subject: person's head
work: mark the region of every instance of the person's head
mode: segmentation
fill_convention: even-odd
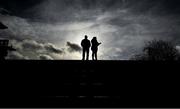
[[[88,37],[89,36],[85,35],[85,39],[88,39]]]
[[[94,40],[97,40],[97,37],[93,37]]]

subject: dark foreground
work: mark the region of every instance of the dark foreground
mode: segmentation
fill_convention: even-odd
[[[66,108],[75,107],[125,107],[129,108],[134,107],[140,107],[144,108],[151,107],[155,108],[162,107],[160,108],[169,107],[180,107],[179,72],[180,62],[139,62],[117,61],[100,61],[96,62],[88,61],[90,62],[74,61],[7,61],[0,63],[0,72],[1,78],[0,85],[1,89],[0,94],[1,98],[0,107],[41,107],[68,107]]]

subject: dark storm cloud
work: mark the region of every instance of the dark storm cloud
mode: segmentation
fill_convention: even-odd
[[[22,51],[29,51],[44,52],[51,53],[62,54],[63,52],[64,51],[58,48],[54,45],[50,43],[40,43],[34,40],[22,40],[24,41],[20,42],[20,48],[24,50]]]
[[[75,21],[90,20],[95,18],[95,16],[104,12],[114,9],[119,9],[123,5],[125,0],[39,0],[33,1],[35,0],[29,0],[26,2],[21,1],[23,2],[17,0],[17,2],[11,2],[11,4],[12,4],[11,8],[7,7],[15,14],[13,15],[19,16],[24,18],[28,18],[30,20],[41,22],[46,22],[50,23],[55,22],[55,23],[61,21],[65,22],[68,21]],[[5,6],[10,3],[10,2],[7,1],[7,3]]]
[[[52,44],[49,43],[44,46],[44,47],[46,50],[47,51],[51,53],[62,54],[63,52],[64,51],[56,47]]]
[[[0,8],[0,14],[5,15],[10,15],[11,12],[3,8]]]
[[[53,60],[53,58],[51,56],[47,55],[40,55],[39,58],[41,60]]]
[[[79,47],[79,45],[68,42],[67,43],[67,48],[59,48],[54,45],[55,44],[50,43],[46,43],[38,42],[34,40],[20,40],[22,41],[15,40],[11,40],[11,42],[10,42],[16,50],[15,52],[10,52],[7,58],[8,59],[18,59],[16,60],[26,59],[24,60],[29,59],[48,60],[63,59],[62,56],[66,54],[77,52],[79,52],[81,51],[81,47]]]
[[[41,50],[44,48],[44,45],[37,42],[33,40],[24,40],[21,45],[22,45],[22,48],[26,50],[32,50],[36,51]]]
[[[9,54],[8,58],[11,59],[54,59],[52,58],[53,54],[62,55],[62,54],[64,51],[54,45],[50,43],[41,43],[34,40],[24,40],[20,41],[16,40],[11,40],[11,44],[15,46],[14,47],[16,50],[16,52],[13,52]]]
[[[44,19],[48,20],[47,19],[51,20],[56,19],[53,17],[59,17],[59,19],[63,18],[59,16],[58,13],[60,13],[60,14],[68,19],[68,15],[72,14],[75,15],[74,12],[81,12],[83,10],[90,10],[94,9],[97,13],[100,9],[100,12],[105,12],[105,11],[121,9],[126,8],[132,11],[132,12],[142,14],[142,13],[163,14],[179,14],[180,10],[180,1],[178,0],[28,0],[24,1],[20,0],[2,0],[0,6],[13,12],[15,15],[23,17],[27,17],[40,18],[45,17]],[[44,12],[48,12],[45,14],[48,16],[42,15],[41,17],[37,14],[43,14],[38,12],[39,10],[43,12],[42,10],[44,10]],[[78,17],[79,16],[75,17],[78,18]],[[49,12],[46,11],[48,10]]]
[[[27,13],[28,9],[34,6],[35,6],[43,1],[44,0],[1,0],[0,4],[0,8],[3,8],[9,10],[7,11],[14,15],[24,17],[28,17],[30,16],[29,14],[31,13]]]
[[[71,52],[81,52],[81,48],[78,44],[70,43],[72,42],[67,42],[68,50]]]
[[[25,60],[29,59],[29,58],[18,52],[10,52],[8,55],[7,59],[12,59],[15,60],[13,59],[18,60]]]

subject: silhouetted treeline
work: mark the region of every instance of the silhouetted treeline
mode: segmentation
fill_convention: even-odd
[[[15,51],[15,49],[11,46],[9,46],[9,40],[7,39],[0,39],[0,61],[5,60],[5,58],[8,54],[8,51]],[[4,25],[4,24],[0,22],[0,29],[8,29],[8,27]]]
[[[136,55],[131,59],[134,60],[138,60],[153,61],[175,61],[180,60],[180,54],[178,50],[176,48],[172,43],[160,40],[159,41],[155,40],[151,41],[149,41],[145,46],[143,49],[143,52],[140,54]]]

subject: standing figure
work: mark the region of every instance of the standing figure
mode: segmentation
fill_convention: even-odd
[[[97,40],[97,37],[93,37],[92,41],[91,39],[92,47],[91,46],[92,54],[92,60],[97,60],[97,57],[98,47],[101,43],[100,44]]]
[[[83,59],[81,60],[85,60],[85,53],[86,55],[86,60],[89,60],[89,50],[91,46],[90,40],[88,40],[88,36],[86,35],[85,35],[85,39],[82,40],[81,45],[83,49]]]

